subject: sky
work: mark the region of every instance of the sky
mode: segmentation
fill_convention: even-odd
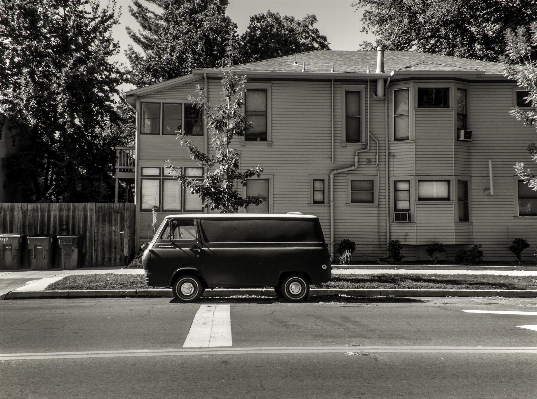
[[[360,44],[365,40],[373,40],[372,36],[361,33],[361,13],[351,7],[352,0],[229,0],[229,5],[227,9],[227,14],[238,26],[238,33],[242,34],[248,25],[250,16],[261,13],[266,13],[268,10],[300,19],[309,14],[315,14],[319,22],[314,26],[324,35],[326,36],[332,50],[357,50]],[[121,43],[121,55],[116,58],[119,62],[128,63],[123,53],[129,44],[133,44],[125,30],[126,25],[137,31],[139,27],[135,19],[129,14],[128,7],[132,4],[132,0],[117,0],[117,5],[121,8],[120,25],[116,26],[113,32],[116,39]],[[108,0],[99,0],[105,5]],[[149,5],[148,3],[142,0],[142,4]]]

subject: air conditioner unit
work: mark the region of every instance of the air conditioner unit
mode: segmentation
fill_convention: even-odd
[[[394,221],[397,222],[410,222],[410,212],[408,211],[404,212],[394,212]]]
[[[458,141],[471,141],[472,139],[472,131],[468,130],[458,130],[458,135],[457,137]]]

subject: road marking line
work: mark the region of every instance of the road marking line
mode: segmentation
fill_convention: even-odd
[[[523,311],[498,311],[478,310],[464,310],[462,311],[467,313],[484,314],[488,314],[509,315],[522,315],[533,316],[537,316],[537,312]]]
[[[231,324],[230,315],[230,305],[201,305],[193,320],[190,330],[184,343],[183,347],[187,348],[210,347],[228,347],[232,346]]]
[[[516,327],[521,328],[537,331],[537,325],[523,325],[522,326],[518,326]]]
[[[322,354],[339,353],[348,354],[351,349],[353,353],[397,353],[410,354],[414,353],[495,354],[501,353],[508,354],[537,354],[537,347],[485,347],[475,346],[471,347],[443,346],[337,346],[335,347],[255,347],[233,348],[209,348],[141,350],[98,351],[66,352],[22,353],[0,354],[0,361],[31,360],[74,359],[97,358],[142,357],[182,356],[205,355],[242,355],[265,354]]]

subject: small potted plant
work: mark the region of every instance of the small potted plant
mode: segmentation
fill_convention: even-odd
[[[352,253],[355,251],[356,247],[355,242],[351,241],[348,239],[343,239],[339,245],[338,252],[339,257],[341,264],[350,264],[352,260]]]

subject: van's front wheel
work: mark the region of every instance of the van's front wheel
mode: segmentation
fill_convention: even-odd
[[[172,287],[173,294],[175,298],[179,301],[184,302],[190,302],[195,301],[200,298],[204,291],[204,288],[201,282],[197,277],[190,275],[186,275],[178,278],[175,282]]]
[[[307,281],[302,277],[298,276],[289,276],[284,279],[279,287],[279,292],[286,300],[291,301],[302,301],[307,299],[309,294],[309,285]]]

